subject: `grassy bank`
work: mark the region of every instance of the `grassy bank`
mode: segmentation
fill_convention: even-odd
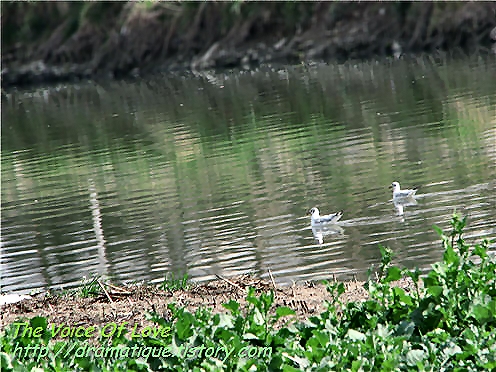
[[[452,230],[446,233],[437,228],[444,250],[443,260],[435,264],[427,275],[421,278],[419,272],[402,269],[391,265],[391,251],[382,247],[382,264],[376,276],[365,283],[367,299],[343,303],[341,296],[345,290],[343,283],[328,283],[330,299],[323,311],[300,322],[294,319],[295,311],[289,306],[274,307],[274,291],[257,294],[252,287],[246,294],[246,306],[241,307],[239,301],[231,300],[224,303],[225,313],[213,313],[209,308],[198,308],[194,313],[173,304],[168,305],[169,314],[150,312],[149,319],[153,325],[137,324],[131,327],[128,320],[118,319],[98,328],[89,324],[51,325],[45,317],[31,318],[28,323],[15,322],[6,327],[2,334],[2,370],[17,371],[38,368],[55,371],[84,370],[205,370],[210,371],[233,370],[280,370],[289,371],[312,370],[392,371],[405,370],[435,370],[479,371],[496,369],[496,258],[487,254],[488,240],[469,248],[462,237],[465,220],[454,214],[451,222]],[[413,284],[410,291],[391,284],[402,277],[410,277]]]
[[[382,3],[302,2],[181,2],[177,3],[145,1],[141,2],[2,2],[2,65],[7,68],[2,84],[20,82],[22,76],[15,79],[11,77],[21,64],[37,63],[26,68],[33,72],[44,69],[40,62],[50,66],[66,66],[62,71],[51,71],[51,76],[91,76],[101,74],[116,76],[136,75],[154,69],[233,67],[280,61],[291,62],[310,60],[341,60],[437,51],[476,53],[491,52],[491,31],[496,25],[494,14],[496,5],[490,2],[430,3],[406,2]]]

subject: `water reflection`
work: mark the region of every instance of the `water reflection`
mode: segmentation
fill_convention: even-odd
[[[453,209],[470,215],[467,233],[472,240],[496,236],[495,189],[496,98],[492,81],[486,75],[495,69],[495,62],[474,64],[458,60],[441,65],[399,62],[380,64],[322,65],[197,76],[160,76],[132,82],[91,83],[9,93],[2,105],[1,190],[2,210],[1,253],[2,291],[73,285],[97,272],[118,281],[136,280],[159,281],[168,273],[185,274],[198,281],[251,272],[264,277],[269,266],[277,282],[295,280],[363,276],[371,265],[380,262],[379,244],[392,247],[399,265],[427,267],[442,256],[433,223],[447,229]],[[422,201],[418,206],[401,205],[403,221],[393,214],[385,185],[398,178],[407,185],[426,184]],[[344,232],[308,230],[308,218],[299,218],[310,205],[318,205],[325,211],[345,210],[346,220],[340,225]]]
[[[315,239],[318,244],[323,244],[324,240],[324,237],[327,237],[333,235],[339,235],[343,236],[344,234],[344,230],[341,226],[334,224],[326,226],[313,226],[311,227],[313,235]]]
[[[397,215],[401,217],[401,221],[404,222],[404,208],[407,207],[419,205],[416,199],[412,198],[404,198],[402,199],[393,199],[393,204],[396,210]]]

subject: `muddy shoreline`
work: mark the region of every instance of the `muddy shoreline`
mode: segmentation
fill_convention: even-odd
[[[202,284],[192,284],[189,289],[163,290],[151,285],[117,286],[105,284],[107,294],[102,290],[94,296],[82,297],[74,293],[63,295],[39,294],[19,302],[1,306],[1,329],[19,319],[30,319],[36,316],[46,317],[49,323],[60,324],[102,326],[111,322],[129,322],[132,326],[137,324],[141,327],[151,325],[151,321],[147,318],[147,313],[155,313],[167,319],[171,315],[168,305],[174,303],[178,307],[186,307],[188,311],[193,312],[200,308],[210,308],[215,314],[228,311],[221,305],[235,299],[244,310],[247,306],[246,294],[249,287],[255,288],[257,295],[273,291],[275,299],[271,312],[273,314],[277,306],[288,306],[296,312],[296,318],[302,321],[325,310],[326,306],[325,301],[331,301],[332,297],[324,284],[310,282],[288,286],[280,286],[270,281],[244,275],[232,278],[225,278]],[[368,293],[364,287],[365,282],[355,281],[344,282],[345,291],[339,298],[345,304],[351,301],[365,301],[368,297]],[[411,279],[405,278],[391,284],[400,287],[407,292],[413,288]]]
[[[441,51],[451,54],[493,54],[496,35],[496,2],[426,3],[407,2],[393,3],[203,3],[119,2],[71,3],[67,2],[41,3],[2,2],[2,88],[89,79],[131,77],[166,71],[243,68],[276,63],[289,63],[356,60],[390,56],[394,58]]]

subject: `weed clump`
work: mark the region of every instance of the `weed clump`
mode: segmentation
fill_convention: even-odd
[[[165,290],[171,291],[182,290],[187,290],[190,286],[188,282],[188,278],[187,274],[184,274],[182,278],[178,279],[175,278],[174,273],[169,276],[165,275],[164,279],[160,285],[160,289]]]

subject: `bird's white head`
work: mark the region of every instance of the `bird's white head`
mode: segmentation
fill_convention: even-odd
[[[314,207],[310,209],[307,213],[307,215],[311,215],[313,219],[314,218],[318,218],[320,217],[320,213],[317,207]]]
[[[399,192],[401,189],[400,190],[400,185],[399,183],[395,181],[394,183],[393,181],[390,187],[391,189],[392,187],[393,193]]]

